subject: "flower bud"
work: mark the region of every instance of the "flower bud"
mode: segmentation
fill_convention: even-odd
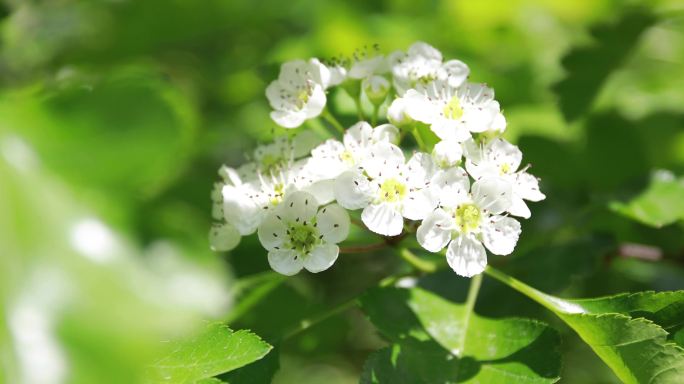
[[[378,106],[382,104],[387,96],[390,88],[390,84],[388,80],[382,76],[371,76],[363,80],[362,84],[362,88],[365,93],[370,101],[376,106]]]

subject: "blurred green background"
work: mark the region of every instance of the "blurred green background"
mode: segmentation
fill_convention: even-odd
[[[229,254],[210,253],[206,236],[211,223],[209,195],[220,164],[239,165],[253,146],[280,132],[270,118],[264,91],[283,61],[314,56],[328,58],[377,44],[386,54],[421,40],[470,65],[473,81],[486,82],[495,89],[510,126],[504,137],[519,145],[548,198],[535,205],[514,255],[489,261],[533,286],[565,297],[595,296],[625,291],[684,289],[684,213],[674,215],[674,223],[656,229],[621,213],[618,205],[645,189],[654,170],[667,170],[680,177],[684,174],[684,7],[679,0],[638,2],[611,0],[419,1],[415,0],[353,1],[168,0],[36,1],[4,0],[0,9],[0,379],[8,383],[121,383],[134,381],[161,347],[159,341],[190,333],[208,319],[227,319],[234,328],[250,328],[278,348],[252,369],[265,379],[280,383],[356,383],[367,354],[385,344],[360,312],[352,310],[278,344],[281,336],[303,319],[349,298],[403,267],[397,257],[387,252],[342,256],[330,271],[284,279],[268,272],[266,253],[252,236]],[[574,334],[527,299],[486,278],[475,311],[487,316],[528,316],[548,321],[562,333],[564,360],[561,383],[614,383],[618,380]],[[468,282],[448,272],[426,279],[425,286],[461,301]],[[354,123],[354,114],[335,93],[331,104],[346,124]],[[674,193],[672,210],[683,210],[684,196]],[[366,241],[360,234],[353,234],[350,243]],[[631,244],[650,247],[636,253]]]

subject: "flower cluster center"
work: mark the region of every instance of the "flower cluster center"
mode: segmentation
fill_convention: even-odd
[[[289,248],[297,251],[301,254],[308,254],[314,247],[320,243],[320,238],[318,229],[311,223],[293,223],[287,231],[289,238]]]
[[[384,181],[381,185],[379,191],[380,196],[380,200],[386,202],[396,202],[401,200],[405,197],[407,189],[405,185],[399,181],[393,178]]]
[[[454,218],[457,226],[460,232],[466,233],[478,230],[482,216],[480,210],[476,205],[472,204],[464,204],[457,207],[454,213]]]
[[[443,112],[445,118],[454,120],[458,120],[462,117],[464,113],[459,100],[458,96],[453,96],[449,101],[444,107]]]

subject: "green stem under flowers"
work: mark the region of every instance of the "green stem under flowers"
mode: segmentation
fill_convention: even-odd
[[[417,129],[415,127],[412,131],[412,133],[420,150],[425,150],[425,144]]]
[[[373,111],[371,117],[371,124],[374,128],[376,126],[378,118],[379,105],[375,105],[374,103]]]
[[[357,297],[355,297],[338,305],[316,316],[301,320],[297,326],[285,333],[282,339],[285,340],[291,338],[317,324],[327,319],[345,311],[359,304]]]
[[[360,94],[358,98],[354,98],[355,105],[356,105],[358,117],[359,121],[365,121],[365,117],[361,101],[360,96]]]
[[[530,298],[553,312],[570,312],[569,309],[577,306],[563,300],[546,294],[533,288],[510,276],[488,265],[484,272],[491,277],[505,284]]]
[[[324,109],[321,115],[324,119],[330,123],[339,133],[344,134],[345,130],[343,126],[341,124],[330,112],[327,108],[325,109]]]
[[[416,269],[422,272],[429,273],[435,272],[437,270],[437,266],[433,263],[422,259],[417,256],[407,248],[400,248],[399,253],[400,257],[410,264]]]
[[[468,329],[470,319],[473,312],[474,308],[481,285],[483,274],[478,274],[471,278],[471,279],[464,310],[463,329],[466,330]],[[458,355],[461,356],[465,347],[466,343],[466,337],[467,333],[465,330],[461,335],[460,339],[458,343],[457,350]]]

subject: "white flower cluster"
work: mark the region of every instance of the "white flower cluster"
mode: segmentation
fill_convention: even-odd
[[[326,65],[316,59],[283,63],[279,78],[268,86],[266,94],[274,110],[271,114],[274,121],[285,128],[293,128],[321,114],[326,109],[326,89],[339,84],[353,97],[364,97],[377,108],[385,107],[388,123],[373,127],[365,121],[358,122],[345,131],[341,140],[331,139],[319,144],[309,131],[278,138],[275,142],[257,148],[250,162],[236,169],[223,166],[219,172],[223,180],[217,184],[213,194],[215,224],[209,236],[214,250],[229,250],[237,246],[240,237],[257,232],[260,242],[268,251],[268,259],[273,270],[286,275],[297,274],[303,267],[311,272],[320,272],[330,267],[337,259],[340,249],[337,244],[346,239],[350,224],[349,211],[361,210],[360,217],[367,230],[390,237],[414,231],[419,244],[430,253],[445,250],[448,263],[457,274],[470,277],[483,271],[487,263],[486,249],[494,255],[507,255],[513,251],[521,231],[520,223],[511,216],[530,218],[530,212],[524,200],[539,201],[546,197],[539,191],[538,180],[521,168],[522,154],[519,148],[501,138],[507,124],[491,88],[468,82],[469,68],[459,60],[443,61],[441,53],[426,43],[417,42],[406,52],[396,52],[388,56],[356,57],[353,63],[337,61]],[[406,133],[415,134],[421,129],[434,132],[439,141],[429,149],[416,137],[419,148],[407,157],[399,145]]]

